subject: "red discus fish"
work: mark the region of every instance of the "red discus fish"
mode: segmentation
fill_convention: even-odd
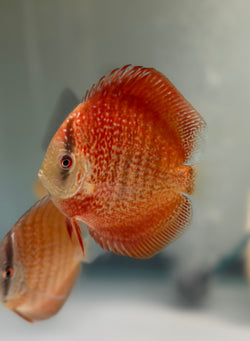
[[[153,256],[177,238],[189,223],[192,215],[191,202],[188,195],[192,194],[194,188],[195,170],[194,165],[199,159],[199,149],[204,136],[206,125],[202,117],[177,90],[163,74],[151,68],[125,66],[115,70],[105,77],[86,94],[85,101],[78,105],[63,123],[51,141],[39,173],[40,180],[49,193],[57,207],[67,216],[86,223],[90,234],[102,247],[109,251],[136,258],[145,258]]]
[[[66,217],[60,213],[48,196],[47,196],[30,209],[14,226],[5,237],[0,245],[0,302],[6,307],[12,310],[25,319],[30,322],[46,319],[56,314],[65,302],[75,282],[80,270],[81,262],[83,258],[82,251],[74,234],[70,240],[67,230],[68,223]]]

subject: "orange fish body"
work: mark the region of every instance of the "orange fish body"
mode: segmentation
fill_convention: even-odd
[[[193,193],[195,173],[194,163],[198,160],[199,148],[207,125],[199,114],[176,89],[163,74],[153,69],[126,66],[121,69],[115,70],[91,89],[87,94],[84,102],[79,104],[64,122],[51,141],[39,174],[40,180],[51,195],[53,201],[63,213],[69,217],[85,222],[88,227],[90,235],[106,250],[137,258],[147,258],[157,253],[179,236],[190,222],[192,211],[188,195]]]
[[[32,322],[46,319],[57,313],[67,299],[79,273],[82,257],[82,252],[77,239],[73,236],[70,240],[67,230],[67,219],[55,206],[49,197],[45,197],[34,206],[19,220],[5,237],[0,245],[0,267],[2,274],[0,278],[0,301],[7,308],[12,310],[28,321]]]

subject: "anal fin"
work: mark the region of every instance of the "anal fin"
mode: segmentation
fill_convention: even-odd
[[[122,238],[122,236],[116,237],[106,234],[102,234],[95,229],[89,227],[89,233],[100,246],[110,252],[111,251],[115,253],[134,258],[139,258],[143,259],[151,257],[158,253],[181,235],[190,223],[192,215],[192,207],[191,200],[184,194],[178,194],[177,204],[171,216],[172,217],[159,217],[157,228],[152,233],[152,221],[145,221],[145,224],[141,226],[140,230],[135,227],[134,234],[131,233],[131,238]],[[155,224],[157,220],[153,220]],[[158,223],[162,221],[162,224]]]

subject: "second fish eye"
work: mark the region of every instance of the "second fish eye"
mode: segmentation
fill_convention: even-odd
[[[73,162],[71,156],[70,156],[66,154],[62,156],[60,160],[60,167],[63,169],[69,169],[72,165]]]
[[[12,277],[14,274],[14,269],[12,267],[8,267],[3,271],[2,275],[4,279],[8,279]]]

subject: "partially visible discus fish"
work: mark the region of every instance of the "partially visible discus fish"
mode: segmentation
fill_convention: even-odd
[[[39,173],[40,180],[49,193],[57,207],[67,216],[87,223],[90,234],[102,247],[109,251],[136,258],[145,258],[153,256],[177,238],[189,223],[192,215],[191,202],[188,195],[192,194],[194,187],[195,169],[193,165],[198,162],[200,148],[206,128],[206,124],[200,115],[178,91],[163,74],[151,68],[125,66],[111,72],[108,76],[103,78],[87,92],[84,102],[80,103],[66,119],[51,141]]]
[[[245,257],[245,271],[249,284],[250,282],[250,189],[249,189],[247,194],[246,211],[246,219],[245,223],[246,237]]]
[[[0,245],[0,301],[7,308],[15,312],[28,321],[33,322],[46,319],[56,314],[65,302],[75,282],[80,270],[81,262],[83,258],[82,251],[77,240],[74,235],[70,240],[67,230],[69,222],[65,216],[58,210],[48,196],[35,205],[22,217],[19,220],[4,238]]]

